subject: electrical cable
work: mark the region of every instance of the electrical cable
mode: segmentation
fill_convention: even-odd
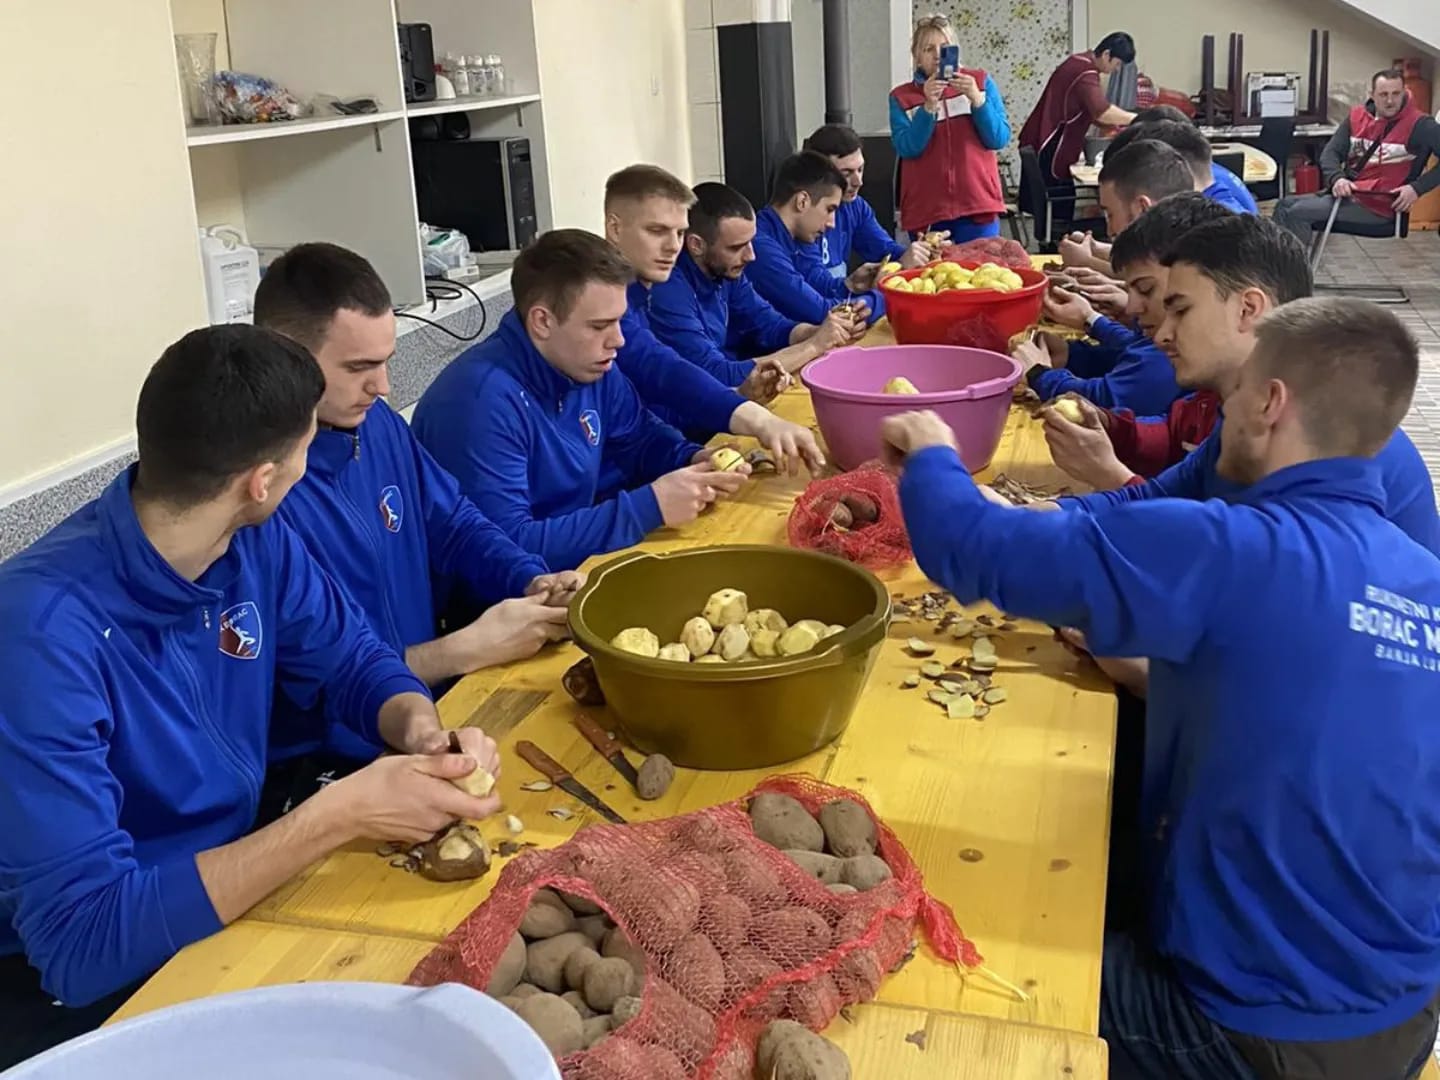
[[[438,321],[403,310],[395,310],[396,317],[407,318],[438,330],[456,340],[467,343],[478,340],[486,330],[488,317],[484,302],[475,290],[467,283],[454,281],[447,278],[426,277],[426,297],[430,304],[430,312],[434,314],[441,300],[451,301],[460,299],[463,293],[469,293],[475,302],[480,314],[479,327],[469,334],[458,333]]]

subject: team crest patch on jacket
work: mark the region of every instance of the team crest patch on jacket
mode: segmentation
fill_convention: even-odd
[[[601,431],[599,414],[594,410],[584,410],[579,417],[579,423],[590,445],[599,446]]]
[[[249,660],[257,659],[261,652],[263,635],[260,614],[254,601],[246,601],[232,606],[221,613],[219,621],[220,630],[219,647],[221,652],[236,659]]]
[[[397,486],[389,485],[384,488],[380,495],[378,506],[384,526],[389,532],[396,533],[400,530],[403,519],[403,499]]]

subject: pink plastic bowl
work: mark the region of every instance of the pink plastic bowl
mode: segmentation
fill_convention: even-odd
[[[887,416],[925,408],[937,412],[955,432],[965,466],[974,473],[988,466],[1003,433],[1013,389],[1023,375],[1020,364],[1006,355],[981,349],[938,345],[900,345],[840,348],[806,366],[801,376],[810,391],[819,427],[834,462],[847,471],[880,455],[880,425]],[[917,395],[884,394],[883,386],[894,377],[906,377],[921,392]]]

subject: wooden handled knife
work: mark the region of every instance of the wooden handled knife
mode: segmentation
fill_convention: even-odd
[[[582,714],[577,716],[574,722],[579,731],[586,739],[616,770],[638,792],[638,775],[635,768],[624,755],[622,745],[606,731],[591,717]]]
[[[516,743],[516,753],[524,760],[535,768],[556,786],[598,812],[609,821],[618,824],[626,824],[625,820],[596,795],[577,780],[563,766],[533,743],[527,740],[521,740]]]

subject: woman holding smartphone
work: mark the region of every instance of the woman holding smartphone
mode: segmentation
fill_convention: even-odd
[[[960,67],[958,50],[948,17],[932,14],[917,21],[912,37],[913,79],[892,89],[890,96],[890,122],[893,146],[901,160],[898,183],[901,225],[915,239],[928,232],[947,232],[953,242],[998,235],[1004,204],[996,152],[1007,145],[1012,133],[1001,95],[992,78],[982,70]]]

